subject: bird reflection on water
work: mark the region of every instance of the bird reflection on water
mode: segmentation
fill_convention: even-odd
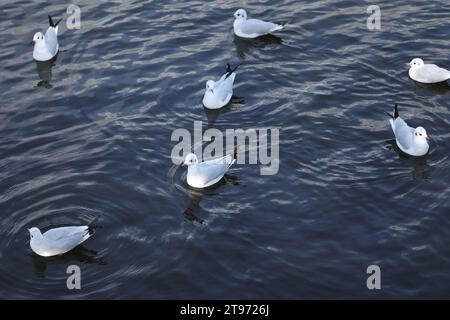
[[[217,109],[209,109],[205,107],[203,107],[205,113],[208,121],[208,127],[211,127],[216,121],[221,113],[226,113],[235,110],[239,110],[244,104],[245,106],[245,101],[243,97],[233,96],[232,97],[229,103],[225,106],[221,108]]]
[[[428,179],[427,175],[425,170],[427,157],[429,153],[423,156],[419,157],[410,156],[402,151],[397,145],[395,138],[390,140],[386,141],[387,145],[386,148],[393,151],[393,152],[397,153],[400,159],[406,159],[410,161],[413,167],[412,173],[414,180],[423,181]]]
[[[39,77],[41,80],[37,83],[36,87],[43,87],[49,89],[50,89],[54,86],[51,84],[52,76],[52,68],[55,66],[58,55],[57,54],[54,58],[48,61],[37,61],[35,60],[37,72]]]
[[[233,41],[236,48],[238,54],[241,59],[245,59],[245,58],[250,52],[254,48],[262,48],[268,45],[283,45],[283,41],[280,37],[270,34],[252,39],[246,39],[235,36]]]
[[[223,178],[215,185],[205,189],[196,189],[188,186],[184,191],[189,196],[190,200],[189,205],[183,213],[186,219],[190,221],[199,223],[204,225],[204,220],[200,216],[205,210],[201,208],[200,203],[204,196],[208,197],[212,197],[218,194],[218,189],[223,186],[229,184],[235,186],[239,185],[239,180],[236,176],[229,174],[225,174]]]
[[[33,253],[32,257],[35,270],[38,275],[44,275],[49,265],[69,265],[75,263],[95,264],[100,265],[105,265],[107,264],[103,257],[98,256],[97,252],[93,250],[87,249],[82,245],[81,245],[68,252],[62,255],[50,257],[42,257],[38,255]]]
[[[442,82],[430,84],[420,83],[415,81],[411,79],[409,79],[410,83],[413,88],[413,90],[418,92],[422,91],[425,93],[429,92],[433,92],[435,94],[447,95],[450,94],[450,87],[449,83],[445,82]]]

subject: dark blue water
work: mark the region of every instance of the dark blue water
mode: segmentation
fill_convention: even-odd
[[[76,1],[81,9],[81,30],[69,30],[62,21],[59,38],[61,51],[51,70],[39,68],[32,59],[32,47],[27,45],[36,31],[47,29],[47,15],[66,18],[67,1],[2,1],[0,5],[1,78],[0,133],[0,298],[29,298],[288,298],[450,298],[450,268],[449,107],[450,89],[449,85],[423,86],[410,81],[403,65],[416,56],[450,69],[450,3],[446,0],[376,1],[381,8],[381,31],[369,31],[366,26],[368,1],[248,1],[133,1]],[[277,175],[261,177],[259,165],[235,165],[218,187],[204,192],[191,191],[185,183],[186,172],[171,163],[171,132],[179,127],[192,131],[196,119],[218,130],[280,127],[280,167]],[[102,212],[101,229],[81,247],[61,257],[39,258],[29,249],[27,228],[37,226],[42,229],[87,223],[98,212]],[[385,111],[389,111],[398,102],[401,114],[412,126],[422,125],[434,139],[428,157],[420,160],[405,159],[386,147],[393,137]],[[245,98],[245,105],[229,105],[221,113],[207,113],[200,104],[206,80],[222,75],[226,63],[241,64],[236,77],[235,94]],[[289,24],[274,37],[248,41],[235,38],[232,32],[233,12],[243,6],[250,16]],[[73,263],[81,267],[81,290],[66,289],[66,268]],[[366,268],[373,264],[380,265],[382,290],[368,290]]]

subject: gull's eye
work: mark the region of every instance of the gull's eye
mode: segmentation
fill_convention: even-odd
[[[420,136],[422,136],[422,133],[419,133]]]
[[[417,132],[415,134],[417,137]]]

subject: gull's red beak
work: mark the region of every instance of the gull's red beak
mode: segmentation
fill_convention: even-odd
[[[427,136],[426,139],[427,141],[431,141],[433,139],[429,136]]]
[[[409,69],[411,68],[411,64],[410,63],[406,63],[405,66],[408,70]]]

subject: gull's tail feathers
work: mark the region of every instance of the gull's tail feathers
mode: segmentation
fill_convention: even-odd
[[[50,26],[54,28],[56,28],[58,25],[62,20],[62,18],[60,19],[55,23],[53,21],[52,17],[49,15],[48,14],[49,24]]]
[[[227,66],[226,71],[227,75],[226,75],[225,79],[229,77],[233,72],[237,70],[237,69],[240,65],[241,64],[236,65],[234,69],[231,69],[231,67],[229,63],[227,63],[226,66]]]
[[[98,227],[97,223],[101,215],[100,213],[98,214],[97,214],[95,218],[88,224],[88,232],[91,236],[95,232]]]
[[[229,165],[228,168],[230,168],[237,160],[238,153],[240,148],[240,145],[236,145],[234,148],[233,152],[229,154],[232,158],[232,160]]]
[[[277,25],[270,30],[270,32],[273,32],[281,30],[284,28],[285,24],[283,25]]]
[[[387,112],[384,113],[386,114],[394,120],[399,117],[398,106],[398,104],[395,104],[393,112],[393,114],[391,114]]]

